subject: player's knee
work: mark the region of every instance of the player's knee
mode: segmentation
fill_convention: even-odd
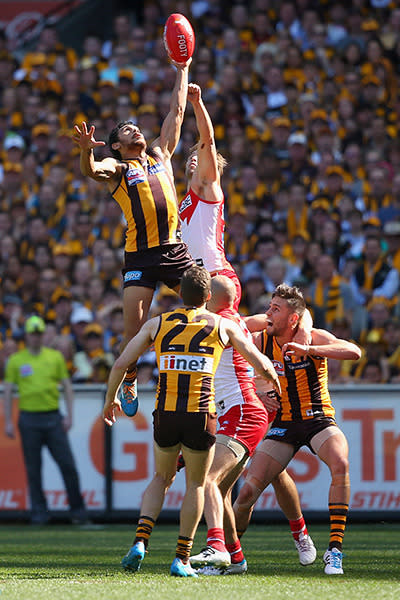
[[[258,486],[254,483],[246,480],[243,486],[240,491],[235,503],[238,510],[245,509],[252,507],[258,498],[261,492]]]
[[[280,488],[286,487],[287,481],[287,471],[283,471],[279,473],[271,480],[272,487],[273,485],[274,489],[275,487]]]
[[[164,488],[168,489],[172,484],[175,479],[175,473],[161,472],[156,472],[155,477]]]
[[[338,455],[332,460],[331,467],[332,476],[335,475],[341,476],[345,476],[349,471],[349,462],[347,457],[345,456]]]

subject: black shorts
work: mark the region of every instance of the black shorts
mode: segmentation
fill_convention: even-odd
[[[319,417],[308,420],[295,422],[289,421],[282,421],[275,419],[272,424],[270,429],[264,439],[271,439],[277,441],[286,443],[294,447],[296,453],[301,447],[305,445],[315,454],[313,449],[310,444],[313,437],[318,433],[324,429],[331,426],[336,426],[336,420],[330,417]]]
[[[153,415],[153,419],[154,441],[161,447],[170,447],[181,444],[193,450],[204,451],[209,450],[215,443],[216,438],[217,418],[217,414],[202,413],[192,413],[154,410]]]
[[[189,252],[186,244],[182,242],[156,247],[150,249],[138,252],[125,252],[125,266],[122,270],[123,280],[123,287],[134,286],[141,286],[156,289],[158,282],[162,282],[171,288],[175,288],[180,282],[182,276],[186,269],[193,265],[194,261]]]

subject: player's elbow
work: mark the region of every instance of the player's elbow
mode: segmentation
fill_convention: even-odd
[[[354,344],[353,345],[352,343],[351,348],[349,348],[349,356],[345,358],[347,358],[350,360],[356,360],[360,359],[362,353],[360,348]]]
[[[121,356],[117,358],[113,366],[114,370],[116,371],[125,372],[127,369],[130,363],[130,361],[126,360]]]

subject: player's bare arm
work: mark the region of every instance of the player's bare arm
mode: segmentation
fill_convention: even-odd
[[[191,83],[188,86],[188,101],[192,104],[196,120],[196,123],[199,134],[199,142],[197,152],[198,160],[198,164],[192,185],[195,183],[195,179],[198,178],[201,185],[206,185],[214,182],[219,185],[220,179],[218,167],[216,145],[215,147],[214,131],[212,123],[201,96],[201,89],[197,84]]]
[[[74,126],[76,134],[73,138],[80,148],[80,166],[82,174],[90,177],[96,181],[103,182],[108,182],[111,186],[120,176],[122,165],[114,158],[108,157],[100,161],[95,161],[94,156],[93,149],[97,147],[106,145],[104,141],[97,141],[94,136],[95,128],[93,125],[88,129],[86,122],[82,122],[81,127],[77,125]]]
[[[251,333],[255,333],[263,331],[267,325],[267,317],[265,313],[261,313],[256,315],[244,316],[243,319],[245,322],[246,326]]]
[[[192,60],[191,58],[185,63],[179,64],[171,61],[175,66],[177,70],[175,84],[171,95],[170,110],[165,118],[161,128],[160,136],[151,144],[155,150],[160,152],[164,160],[168,162],[176,148],[180,138],[182,124],[186,107],[187,99],[188,76],[189,68]]]
[[[130,364],[137,361],[139,357],[150,345],[154,339],[159,325],[159,317],[156,317],[146,322],[137,334],[130,341],[112,366],[109,376],[105,401],[103,409],[103,418],[106,423],[111,426],[116,421],[115,410],[121,411],[121,405],[120,401],[117,397],[117,393],[120,385]]]
[[[361,356],[361,349],[353,343],[343,339],[338,338],[326,330],[316,329],[312,329],[312,342],[310,345],[306,344],[301,344],[294,342],[289,342],[282,347],[283,354],[293,355],[297,358],[307,355],[311,355],[318,356],[340,360],[358,360]]]
[[[254,368],[259,375],[271,382],[276,392],[280,395],[281,391],[280,382],[272,363],[270,359],[260,352],[252,341],[247,339],[237,324],[227,319],[222,318],[220,327],[221,337],[224,342],[228,340],[232,345]]]
[[[311,334],[313,326],[313,320],[310,312],[307,308],[299,319],[296,331],[294,337],[294,341],[300,344],[307,344],[311,343],[312,338]]]

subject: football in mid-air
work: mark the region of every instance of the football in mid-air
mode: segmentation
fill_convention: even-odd
[[[166,50],[170,58],[177,63],[185,63],[188,59],[192,57],[195,45],[195,35],[191,24],[185,16],[178,13],[174,13],[169,16],[165,24],[163,37]]]

